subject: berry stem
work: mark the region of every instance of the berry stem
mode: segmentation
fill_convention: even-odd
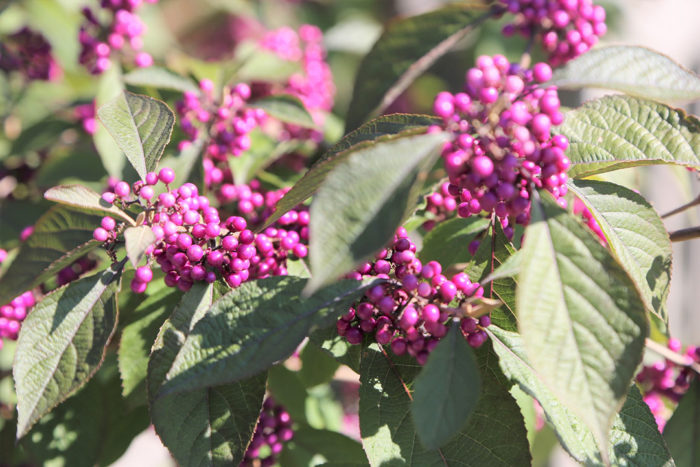
[[[677,365],[687,367],[700,374],[700,364],[685,356],[677,353],[662,345],[646,337],[645,346],[649,349]]]
[[[677,242],[691,240],[691,239],[700,238],[700,226],[694,226],[696,227],[685,228],[670,232],[669,233],[670,240],[673,242]]]
[[[670,217],[674,215],[682,212],[695,206],[700,205],[700,194],[695,199],[668,212],[660,216],[663,219]]]

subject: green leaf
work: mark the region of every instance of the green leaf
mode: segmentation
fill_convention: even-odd
[[[397,358],[383,353],[375,343],[363,352],[360,393],[360,425],[364,449],[372,466],[384,467],[409,465],[432,466],[456,465],[477,466],[502,466],[529,465],[531,461],[524,422],[517,404],[508,391],[508,383],[498,367],[497,359],[487,344],[477,351],[482,381],[482,391],[474,412],[457,436],[438,450],[427,450],[419,443],[410,409],[413,381],[421,367],[410,357]]]
[[[299,296],[306,280],[293,277],[273,277],[245,283],[216,302],[196,324],[185,340],[167,375],[157,397],[180,392],[242,380],[264,371],[274,363],[289,356],[315,326],[329,326],[371,283],[346,280],[325,288],[310,298],[304,299]]]
[[[181,297],[180,293],[175,289],[164,286],[154,292],[136,307],[131,313],[132,322],[123,328],[118,353],[119,370],[121,377],[124,397],[138,399],[138,403],[146,402],[146,380],[149,356],[154,342],[163,323],[178,303]]]
[[[266,167],[281,156],[299,149],[304,144],[298,140],[278,141],[274,138],[264,133],[259,127],[248,133],[251,140],[251,148],[239,157],[229,157],[228,161],[234,178],[234,183],[239,184],[247,183],[254,178]]]
[[[97,465],[109,465],[118,459],[126,450],[134,438],[148,427],[149,419],[146,407],[130,410],[125,405],[119,394],[119,384],[115,377],[103,382],[97,377],[88,382],[81,390],[39,421],[21,443],[31,455],[37,465],[62,465],[74,467],[91,467]]]
[[[556,70],[550,84],[566,89],[575,89],[591,87],[620,91],[627,94],[666,102],[689,101],[700,98],[700,77],[681,66],[665,55],[647,48],[638,46],[609,46],[594,49],[569,62],[563,67]]]
[[[570,189],[586,204],[608,240],[610,250],[638,286],[647,309],[668,325],[668,319],[665,303],[669,292],[672,260],[672,249],[670,239],[661,219],[654,209],[642,196],[622,186],[607,182],[588,180],[574,180],[569,185]]]
[[[117,144],[103,125],[97,125],[97,129],[92,137],[103,165],[108,174],[119,179],[123,179],[125,170],[127,164],[124,155]],[[113,66],[102,75],[99,79],[97,95],[95,101],[96,108],[100,108],[118,96],[124,89],[120,67],[114,62]]]
[[[424,14],[392,22],[383,33],[362,61],[357,72],[352,98],[346,120],[346,131],[352,130],[358,127],[366,120],[381,113],[390,104],[419,76],[466,35],[477,24],[492,15],[483,5],[464,4],[450,6]]]
[[[698,422],[700,418],[700,379],[696,376],[688,391],[681,399],[672,416],[667,423],[664,429],[663,435],[678,467],[686,467],[697,466],[700,461],[700,426]]]
[[[137,68],[130,72],[124,75],[124,82],[130,85],[144,87],[152,87],[160,89],[167,89],[185,92],[189,91],[199,93],[199,87],[190,79],[169,70],[154,66],[146,68]]]
[[[125,91],[112,101],[99,108],[97,112],[98,116],[124,153],[142,180],[145,179],[146,173],[155,169],[166,145],[170,140],[175,118],[173,113],[166,104],[158,100],[147,96],[130,93]]]
[[[15,365],[13,371],[18,400],[17,438],[22,438],[34,423],[85,384],[99,368],[104,358],[105,349],[116,327],[117,311],[116,301],[111,299],[118,290],[122,263],[116,263],[108,270],[74,282],[51,293],[35,306],[24,322],[19,335]]]
[[[541,199],[535,192],[531,206],[531,222],[526,230],[516,300],[518,312],[518,327],[522,335],[524,348],[532,366],[563,404],[579,416],[593,434],[599,446],[607,446],[610,428],[614,415],[623,403],[636,369],[641,360],[649,327],[643,303],[633,282],[611,255],[575,217],[560,208],[546,192]]]
[[[296,445],[301,447],[314,454],[319,454],[324,457],[327,461],[334,462],[345,462],[353,464],[367,465],[367,458],[360,443],[344,435],[333,431],[316,429],[306,426],[302,426],[295,430],[293,441]]]
[[[148,366],[148,390],[152,420],[158,434],[180,465],[187,466],[204,465],[215,466],[238,465],[253,434],[260,412],[264,395],[266,374],[262,373],[249,379],[226,385],[205,387],[188,392],[155,398],[165,379],[167,373],[195,324],[207,312],[213,300],[213,285],[195,284],[162,327],[156,339]]]
[[[270,225],[285,213],[310,197],[319,187],[331,171],[351,153],[350,149],[364,143],[363,147],[369,146],[375,142],[391,139],[402,136],[401,133],[412,134],[423,132],[429,126],[440,122],[437,118],[423,115],[401,114],[395,114],[380,117],[365,124],[348,134],[326,152],[318,162],[305,173],[301,180],[294,185],[288,193],[277,203],[275,213],[269,218],[261,229]]]
[[[429,449],[436,449],[443,445],[463,427],[467,419],[475,409],[481,389],[481,380],[477,363],[472,350],[462,334],[458,325],[452,325],[448,333],[431,353],[424,367],[415,380],[413,399],[411,411],[419,438],[423,446]]]
[[[100,245],[93,237],[93,230],[99,225],[101,217],[63,206],[54,206],[37,220],[33,233],[21,246],[17,255],[18,260],[12,262],[0,279],[0,303],[7,303],[20,294],[54,277],[61,269]]]
[[[56,119],[53,115],[27,128],[24,128],[16,139],[12,141],[12,145],[9,151],[10,155],[26,156],[30,152],[35,151],[51,147],[59,139],[61,134],[66,130],[74,126],[71,122]]]
[[[587,465],[604,465],[592,433],[578,417],[573,413],[555,396],[530,364],[525,354],[521,337],[517,333],[503,330],[492,325],[487,330],[494,349],[499,358],[499,363],[505,375],[518,384],[522,390],[536,399],[544,410],[547,422],[553,427],[561,444],[574,459]],[[612,465],[672,465],[670,455],[657,429],[653,416],[643,400],[638,390],[632,385],[621,411],[615,417],[610,434],[609,458]]]
[[[315,331],[309,337],[310,343],[314,344],[322,349],[340,363],[347,366],[359,375],[362,346],[350,344],[344,337],[338,335],[335,325]]]
[[[683,110],[672,108],[662,104],[626,96],[608,96],[585,103],[582,107],[566,113],[565,122],[556,128],[557,132],[567,137],[570,144],[567,155],[572,164],[567,174],[574,179],[629,167],[658,164],[674,164],[700,168],[700,121],[695,117],[686,115]]]
[[[278,94],[265,97],[249,102],[250,107],[263,109],[268,115],[282,122],[291,124],[307,128],[315,128],[316,126],[313,119],[300,99],[294,96],[286,94]]]
[[[146,225],[137,226],[128,228],[124,231],[125,246],[128,258],[134,267],[136,268],[143,257],[146,251],[157,239],[150,226]]]
[[[51,188],[44,193],[45,199],[83,210],[116,217],[126,222],[131,225],[135,225],[134,220],[127,214],[117,207],[102,200],[101,195],[86,187],[81,185],[62,185]]]
[[[353,152],[330,172],[319,189],[311,206],[309,227],[310,243],[309,247],[311,278],[305,290],[308,293],[348,272],[357,264],[373,255],[391,239],[396,229],[414,208],[421,182],[421,175],[432,166],[441,146],[446,140],[446,135],[439,132],[416,136],[409,136],[381,143]]]
[[[522,258],[520,251],[516,251],[511,255],[507,257],[505,261],[498,266],[495,271],[479,282],[482,284],[498,280],[499,279],[517,277],[520,271]]]
[[[423,238],[423,246],[418,256],[424,264],[432,260],[440,262],[444,269],[451,265],[468,262],[473,258],[468,250],[469,243],[481,232],[489,226],[489,220],[475,216],[468,218],[454,218],[439,223]]]
[[[293,421],[297,423],[308,423],[306,416],[306,401],[308,397],[308,393],[297,371],[290,370],[281,363],[270,368],[268,372],[268,378],[267,383],[269,392],[277,403],[281,404],[289,413]]]
[[[300,354],[302,366],[298,373],[301,379],[306,387],[311,387],[330,382],[333,378],[340,364],[325,352],[314,345],[309,343],[305,345]]]

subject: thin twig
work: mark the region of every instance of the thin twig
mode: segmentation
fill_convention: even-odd
[[[688,367],[700,375],[700,363],[696,362],[690,357],[679,354],[656,342],[646,337],[645,346],[649,349],[660,355],[666,359],[680,366]]]
[[[664,214],[660,217],[664,219],[674,215],[682,212],[695,206],[700,205],[700,195],[693,200]]]
[[[700,226],[690,227],[691,228],[680,229],[669,233],[670,240],[673,242],[677,242],[691,240],[691,239],[700,238]]]

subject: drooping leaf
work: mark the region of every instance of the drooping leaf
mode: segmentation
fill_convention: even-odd
[[[124,153],[141,178],[145,179],[146,173],[155,169],[166,145],[170,140],[175,118],[173,113],[166,104],[158,100],[147,96],[130,93],[125,91],[112,101],[99,108],[97,112],[98,116]]]
[[[106,347],[116,326],[117,306],[112,297],[117,292],[123,262],[114,264],[110,269],[71,283],[51,293],[36,305],[23,324],[18,341],[16,362],[13,372],[18,401],[17,437],[20,438],[26,434],[34,423],[85,384],[101,365]]]
[[[700,98],[700,77],[681,66],[665,55],[644,47],[619,45],[595,48],[573,60],[555,71],[551,83],[563,89],[577,89],[590,87],[614,90],[641,97],[666,102],[689,101]]]
[[[366,120],[379,114],[389,105],[419,76],[467,34],[478,23],[490,16],[486,7],[478,4],[456,4],[416,16],[394,21],[386,29],[362,61],[357,72],[352,98],[346,119],[346,132],[357,128]]]
[[[108,174],[119,179],[123,179],[125,170],[127,165],[127,160],[114,139],[110,135],[106,128],[102,124],[98,124],[95,132],[93,135],[93,140],[103,165]],[[124,89],[120,67],[117,63],[113,63],[111,67],[100,77],[98,87],[97,95],[95,101],[95,107],[99,109],[104,105],[116,98]]]
[[[575,460],[587,465],[604,465],[592,433],[574,413],[565,407],[561,400],[556,397],[530,364],[525,354],[521,337],[515,332],[507,331],[491,325],[487,330],[494,349],[499,358],[499,364],[506,376],[518,384],[522,390],[536,399],[544,410],[546,419],[555,431],[562,445]],[[612,465],[673,465],[668,449],[657,429],[653,416],[643,400],[638,390],[632,384],[621,411],[615,416],[610,435],[609,458]]]
[[[566,153],[572,164],[568,172],[570,177],[579,178],[629,167],[656,164],[676,164],[700,169],[700,121],[680,110],[658,103],[627,96],[608,96],[589,102],[567,113],[563,124],[554,129],[569,139],[570,146]]]
[[[469,218],[455,218],[439,223],[423,238],[423,246],[418,256],[424,263],[434,260],[440,262],[444,269],[453,264],[465,263],[470,261],[472,257],[468,249],[470,242],[481,232],[488,227],[489,221],[484,218],[474,216]]]
[[[413,382],[421,367],[411,358],[390,356],[382,352],[375,343],[363,352],[360,394],[360,424],[363,446],[372,466],[426,465],[509,466],[531,464],[525,428],[520,410],[508,391],[508,383],[498,367],[497,358],[486,345],[477,351],[482,381],[482,392],[474,412],[460,432],[450,441],[438,450],[427,450],[419,442],[410,409]]]
[[[330,382],[333,378],[340,364],[325,352],[314,345],[309,343],[305,345],[300,354],[302,366],[298,373],[305,386],[310,387]]]
[[[323,182],[311,206],[309,228],[310,242],[309,249],[311,276],[305,292],[310,292],[348,272],[358,263],[368,258],[381,248],[392,238],[396,229],[414,208],[422,173],[431,167],[446,136],[440,132],[416,136],[409,136],[377,144],[352,153],[332,170]]]
[[[645,338],[650,330],[643,302],[632,280],[612,256],[579,221],[558,206],[546,192],[541,197],[535,193],[531,205],[531,221],[526,230],[516,297],[518,313],[518,327],[522,335],[524,348],[532,366],[562,403],[579,417],[592,432],[599,446],[607,446],[610,428],[615,414],[624,402],[637,365],[641,362]]]
[[[665,304],[669,291],[671,275],[672,251],[670,239],[661,219],[654,209],[642,196],[622,186],[606,182],[590,180],[575,180],[570,183],[570,188],[586,205],[593,215],[606,237],[611,251],[638,286],[648,310],[656,315],[663,323],[668,324],[668,318]]]
[[[282,122],[291,124],[307,128],[314,128],[316,125],[313,119],[300,99],[292,95],[286,94],[277,94],[261,98],[248,103],[251,107],[263,109],[270,116]]]
[[[672,416],[667,423],[664,429],[663,435],[678,467],[689,467],[698,465],[700,461],[700,426],[698,422],[700,418],[700,379],[696,376],[686,393],[681,399]]]
[[[453,325],[448,333],[431,353],[424,367],[415,380],[411,413],[416,427],[416,431],[423,446],[429,449],[437,449],[458,433],[474,410],[481,391],[481,379],[478,366],[472,350],[457,325]]]
[[[138,398],[138,402],[147,402],[146,393],[146,380],[149,356],[154,342],[165,319],[170,315],[182,296],[178,290],[164,286],[152,293],[130,313],[132,321],[122,331],[118,354],[119,371],[121,378],[124,398],[131,399]]]
[[[117,207],[104,201],[99,194],[88,188],[81,185],[63,185],[51,188],[44,193],[45,199],[84,210],[111,216],[116,217],[120,220],[124,221],[131,225],[136,225],[131,217],[123,211]],[[100,225],[95,225],[93,229]]]
[[[98,246],[99,242],[93,240],[93,231],[99,224],[101,217],[83,212],[64,206],[55,206],[50,209],[36,222],[33,234],[21,245],[18,254],[19,260],[13,261],[0,278],[0,303],[7,303],[20,294],[33,288],[51,278],[60,270]]]
[[[367,147],[377,142],[400,137],[402,133],[413,134],[424,131],[428,126],[439,123],[437,118],[424,115],[400,114],[394,114],[380,117],[364,124],[359,128],[349,133],[327,151],[317,163],[307,171],[304,175],[277,204],[275,212],[266,222],[264,227],[269,226],[286,212],[303,202],[315,193],[330,172],[351,153],[349,149],[364,143]]]
[[[125,246],[128,258],[134,267],[136,268],[143,257],[147,249],[156,242],[156,237],[150,226],[146,225],[137,226],[128,228],[124,231]]]
[[[125,83],[135,86],[148,87],[152,87],[160,89],[169,89],[184,92],[188,91],[191,92],[199,93],[199,87],[190,79],[169,70],[156,66],[152,66],[147,68],[137,68],[123,76]]]
[[[301,291],[306,280],[294,277],[273,277],[245,283],[216,302],[201,320],[197,322],[185,340],[166,377],[157,397],[242,380],[264,371],[274,363],[289,356],[314,327],[330,325],[370,284],[351,280],[343,281],[323,289],[313,296],[305,299],[301,299]]]
[[[168,371],[196,322],[206,313],[212,303],[214,290],[213,285],[195,284],[162,327],[155,342],[148,367],[148,391],[152,420],[157,433],[178,462],[184,466],[215,466],[238,465],[253,434],[264,398],[266,373],[262,373],[246,380],[224,385],[204,387],[192,391],[156,398]]]

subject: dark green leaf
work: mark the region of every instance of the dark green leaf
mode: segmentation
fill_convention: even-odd
[[[392,22],[363,59],[358,69],[351,102],[346,119],[346,132],[358,127],[366,120],[380,113],[389,105],[419,76],[459,41],[465,37],[472,27],[490,15],[483,5],[463,4],[450,6],[421,15],[399,20]]]
[[[688,467],[697,466],[700,462],[700,380],[696,375],[695,379],[691,384],[687,393],[683,396],[664,429],[663,435],[678,467]]]
[[[147,249],[156,242],[156,237],[150,226],[146,225],[137,226],[128,228],[124,231],[125,247],[128,257],[133,266],[136,268],[143,257]]]
[[[299,371],[299,376],[306,387],[312,387],[317,385],[326,383],[332,380],[340,364],[325,352],[314,345],[309,343],[305,345],[300,354],[300,358],[302,363],[302,367]]]
[[[192,80],[169,70],[154,66],[146,68],[137,68],[125,75],[124,80],[127,84],[136,86],[147,87],[152,87],[160,89],[169,89],[184,92],[188,91],[192,92],[199,93],[199,88]]]
[[[700,168],[700,121],[695,117],[686,115],[683,110],[675,109],[662,104],[626,96],[609,96],[586,103],[581,107],[567,113],[564,123],[556,128],[557,132],[566,136],[570,144],[567,155],[573,164],[567,173],[574,179],[629,167],[656,164],[674,164]]]
[[[131,225],[136,225],[131,217],[123,211],[117,207],[104,201],[99,194],[88,188],[80,185],[66,185],[51,188],[44,193],[45,199],[84,210],[110,216],[117,217],[119,220],[124,221]],[[99,227],[96,224],[94,228]]]
[[[371,283],[346,280],[325,288],[310,298],[302,299],[301,292],[306,280],[294,277],[273,277],[245,283],[216,302],[196,324],[185,340],[177,356],[167,371],[167,376],[156,397],[242,380],[268,369],[273,363],[289,356],[314,327],[330,325]]]
[[[668,102],[694,100],[700,98],[700,77],[682,67],[668,57],[645,47],[635,46],[609,46],[594,49],[569,62],[563,67],[556,70],[551,83],[561,88],[572,89],[591,87],[609,89],[646,98]]]
[[[146,173],[155,169],[166,145],[170,140],[175,118],[173,113],[166,104],[158,100],[147,96],[134,94],[125,91],[114,100],[99,108],[97,112],[100,119],[117,143],[141,178],[145,179]]]
[[[344,435],[333,431],[316,429],[306,426],[302,426],[295,430],[293,442],[297,445],[314,454],[323,456],[327,461],[334,462],[345,462],[362,465],[367,465],[367,459],[360,443]]]
[[[424,367],[415,380],[413,399],[411,410],[417,433],[423,446],[429,449],[437,449],[458,433],[474,410],[481,391],[481,379],[478,367],[473,351],[462,334],[458,325],[452,325],[448,333],[431,353]]]
[[[499,363],[505,375],[518,384],[522,390],[536,399],[544,410],[547,421],[554,429],[562,445],[574,459],[587,465],[604,465],[592,433],[578,417],[568,409],[563,404],[551,391],[532,367],[526,357],[521,338],[517,333],[503,330],[491,325],[487,329],[495,351],[499,358]],[[609,437],[610,441],[609,456],[612,465],[672,465],[669,453],[657,429],[653,416],[635,386],[632,385],[620,413],[615,416]]]
[[[0,280],[0,303],[7,303],[20,294],[33,288],[56,275],[63,267],[67,266],[99,245],[92,237],[94,229],[99,225],[101,217],[79,211],[63,206],[54,206],[48,211],[36,222],[34,232],[21,246],[18,253],[19,260],[13,261]]]
[[[494,271],[480,282],[483,284],[500,279],[517,277],[520,271],[522,257],[519,251],[515,251],[512,255],[508,256],[504,262],[497,267]]]
[[[377,144],[351,153],[330,172],[320,187],[311,206],[309,230],[310,240],[309,249],[311,276],[305,292],[310,292],[348,272],[357,264],[373,255],[391,239],[396,229],[413,210],[422,181],[420,175],[431,167],[439,152],[439,148],[446,140],[446,135],[440,132],[415,136],[408,136]]]
[[[225,385],[205,387],[187,392],[155,398],[165,379],[166,375],[196,322],[202,318],[211,305],[213,298],[213,285],[196,284],[183,298],[180,304],[161,328],[153,348],[148,368],[148,390],[152,420],[157,432],[180,465],[187,466],[223,466],[238,465],[253,434],[262,405],[265,389],[266,374],[262,373],[249,379]]]
[[[13,372],[18,399],[18,414],[17,437],[20,438],[26,434],[34,423],[85,384],[99,368],[103,360],[106,347],[115,329],[117,316],[117,304],[111,298],[118,290],[122,263],[115,264],[108,270],[71,283],[51,293],[36,305],[23,324],[18,341],[16,360]]]
[[[570,188],[588,207],[607,239],[612,253],[635,282],[641,292],[647,309],[658,317],[664,324],[669,324],[665,304],[669,291],[671,275],[672,251],[670,239],[661,219],[654,209],[642,196],[622,186],[606,182],[590,180],[575,180],[570,183]]]
[[[299,376],[298,372],[290,370],[282,364],[278,364],[269,369],[268,374],[268,389],[275,401],[285,407],[294,422],[301,423],[307,423],[306,414],[306,402],[308,394],[304,385]]]
[[[411,402],[411,386],[421,367],[410,357],[397,358],[381,352],[375,343],[363,352],[360,394],[360,425],[364,448],[372,466],[420,465],[425,466],[461,465],[472,466],[509,466],[530,464],[529,449],[523,419],[518,406],[508,392],[508,383],[498,367],[497,359],[487,345],[477,351],[482,381],[482,392],[475,411],[455,438],[438,450],[427,450],[419,443],[410,410]]]
[[[329,173],[352,152],[347,150],[364,142],[367,147],[377,141],[399,137],[400,133],[413,134],[424,131],[428,126],[439,123],[439,120],[433,117],[423,115],[401,114],[395,114],[377,118],[363,125],[356,130],[348,134],[325,153],[319,162],[312,167],[308,171],[277,204],[275,212],[265,223],[265,227],[270,225],[286,212],[308,199],[319,187]]]
[[[649,327],[642,300],[633,282],[612,256],[577,219],[559,207],[547,192],[541,197],[535,193],[531,204],[531,221],[526,231],[517,294],[518,326],[523,338],[523,344],[531,365],[561,402],[579,417],[592,432],[599,446],[607,446],[610,429],[615,414],[624,401],[637,366],[641,360]]]
[[[346,365],[354,371],[359,374],[361,351],[361,346],[351,344],[343,337],[339,335],[335,326],[330,326],[316,331],[309,336],[310,342],[318,346],[334,358],[340,363]]]
[[[489,221],[484,218],[473,216],[469,218],[456,218],[441,222],[424,237],[423,244],[419,257],[423,263],[434,260],[440,262],[445,269],[453,264],[465,263],[470,261],[472,257],[468,250],[469,243],[481,232],[489,226]]]
[[[308,128],[312,128],[316,127],[312,117],[309,113],[300,99],[294,96],[286,94],[279,94],[265,97],[256,100],[249,103],[251,107],[263,109],[270,116],[282,122]]]

